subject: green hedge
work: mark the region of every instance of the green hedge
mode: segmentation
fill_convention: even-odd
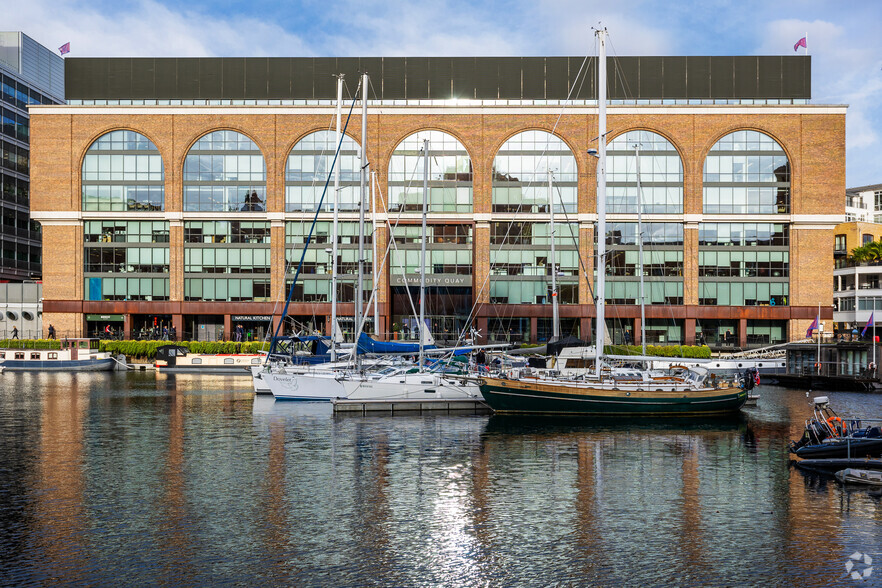
[[[682,346],[678,345],[662,346],[648,345],[646,351],[648,356],[671,357],[677,357],[689,359],[711,359],[711,351],[709,347],[705,346]],[[612,345],[604,347],[604,353],[610,355],[642,355],[642,350],[641,346],[629,345]]]
[[[155,359],[156,349],[162,346],[172,344],[188,348],[191,353],[216,354],[228,354],[237,353],[250,354],[269,350],[269,342],[245,342],[241,343],[217,341],[189,341],[173,342],[162,340],[141,341],[131,340],[117,341],[107,340],[100,343],[100,350],[118,354],[122,354],[130,358]]]
[[[44,339],[4,339],[0,341],[0,348],[15,349],[60,349],[60,342],[56,340]]]

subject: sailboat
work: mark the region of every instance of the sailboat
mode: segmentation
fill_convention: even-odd
[[[510,413],[592,415],[644,415],[673,416],[721,414],[740,410],[747,398],[747,391],[724,382],[708,383],[708,370],[701,368],[675,367],[666,372],[644,368],[614,368],[603,354],[603,344],[595,344],[594,374],[577,378],[564,378],[552,372],[536,372],[526,369],[495,376],[480,377],[480,391],[487,404],[497,412]],[[598,113],[597,222],[596,342],[604,341],[605,322],[606,176],[606,29],[596,30],[599,48],[598,65]],[[632,361],[648,361],[646,355],[628,358]]]
[[[418,364],[417,371],[405,370],[383,374],[367,379],[359,374],[341,377],[338,382],[346,391],[341,398],[331,400],[336,406],[350,403],[369,404],[380,406],[385,403],[419,402],[422,408],[429,408],[433,402],[447,403],[455,400],[481,401],[479,386],[473,381],[447,373],[442,362],[436,362],[436,369],[426,372],[426,343],[430,338],[425,319],[426,224],[428,204],[429,142],[426,138],[423,143],[423,161],[424,165],[420,275],[420,292]],[[363,343],[359,339],[359,348]]]

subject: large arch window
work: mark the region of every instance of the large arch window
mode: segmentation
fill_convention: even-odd
[[[289,154],[286,167],[286,211],[294,212],[307,211],[315,211],[322,195],[329,171],[332,167],[339,139],[336,132],[324,130],[310,134],[298,141]],[[339,199],[340,211],[358,211],[360,176],[360,146],[347,135],[343,140],[338,160],[340,175],[340,186]],[[333,185],[329,183],[329,191],[325,196],[322,211],[333,211]]]
[[[645,130],[633,130],[620,135],[611,141],[607,149],[607,213],[637,213],[640,202],[643,213],[668,214],[680,214],[683,210],[683,165],[678,151],[666,138],[654,132]],[[637,192],[637,159],[638,147],[641,191]]]
[[[428,212],[448,212],[467,213],[473,210],[473,173],[470,158],[464,146],[452,135],[439,131],[418,131],[404,139],[395,149],[390,159],[388,179],[389,211],[422,212],[423,190],[423,139],[429,139],[429,179]]]
[[[498,212],[548,213],[548,169],[553,172],[554,203],[556,212],[577,212],[577,169],[575,157],[567,144],[551,133],[539,130],[532,130],[519,133],[508,139],[501,147],[494,160],[492,176],[492,211]]]
[[[774,139],[760,132],[751,130],[740,130],[722,137],[711,149],[705,160],[703,192],[704,212],[708,214],[787,214],[790,209],[790,165],[783,149]]]
[[[184,211],[228,212],[265,210],[266,190],[266,170],[263,156],[255,143],[243,134],[233,131],[223,130],[209,133],[198,140],[191,148],[185,160],[183,176]]]
[[[156,146],[146,137],[136,132],[127,130],[119,130],[106,133],[93,142],[85,156],[82,169],[82,210],[87,211],[160,211],[164,209],[164,174],[162,158]]]

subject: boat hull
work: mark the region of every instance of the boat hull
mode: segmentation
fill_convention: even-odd
[[[263,372],[261,376],[273,395],[278,400],[307,401],[329,401],[333,398],[345,397],[345,390],[333,373],[323,374],[294,374]]]
[[[835,458],[860,457],[878,457],[882,456],[882,438],[860,438],[849,441],[851,442],[838,441],[834,443],[823,443],[819,445],[807,445],[798,449],[795,453],[796,456],[802,458]]]
[[[69,360],[5,360],[0,365],[4,371],[37,371],[46,372],[57,371],[61,372],[82,371],[109,371],[113,370],[116,364],[115,360],[111,358],[105,358],[103,359]]]
[[[504,414],[605,415],[664,416],[716,415],[738,412],[747,400],[747,391],[738,388],[685,391],[646,391],[612,390],[490,378],[484,378],[480,387],[481,392],[486,402],[494,411]]]

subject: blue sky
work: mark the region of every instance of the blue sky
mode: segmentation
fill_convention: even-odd
[[[192,0],[185,3],[167,0],[0,0],[0,29],[22,30],[50,48],[71,41],[71,56],[230,56],[585,55],[595,51],[590,28],[600,21],[609,29],[614,52],[619,55],[722,55],[793,54],[793,44],[808,32],[809,53],[813,56],[813,104],[849,104],[847,119],[847,186],[882,183],[882,67],[882,0],[779,0],[701,0],[656,1],[642,0],[439,0],[417,2],[397,0],[306,0],[299,2],[256,0]]]

